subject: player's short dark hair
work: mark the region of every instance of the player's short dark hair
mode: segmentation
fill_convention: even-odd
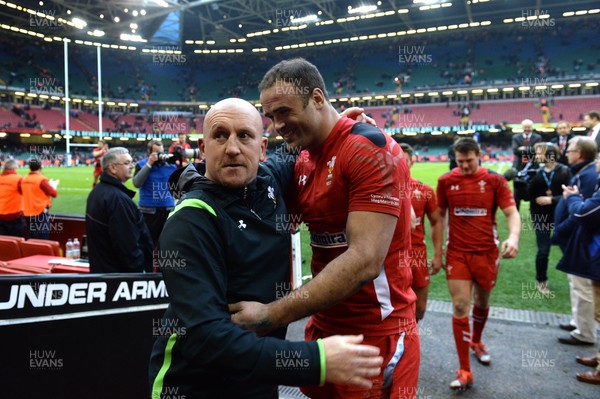
[[[586,114],[590,117],[589,118],[593,119],[600,120],[600,112],[596,111],[591,111]]]
[[[37,158],[31,158],[29,161],[29,165],[30,171],[37,171],[41,169],[42,165],[41,161]]]
[[[296,59],[286,60],[280,62],[274,66],[267,72],[258,86],[259,92],[269,89],[278,83],[288,83],[297,89],[293,92],[302,98],[305,108],[315,88],[319,88],[324,94],[326,100],[329,100],[324,81],[316,66],[302,58],[294,58]]]
[[[461,138],[455,142],[454,147],[454,151],[462,154],[466,154],[470,152],[475,152],[478,156],[480,153],[480,148],[478,143],[474,139],[469,137],[464,137],[466,138]]]
[[[406,154],[408,159],[412,158],[413,152],[413,147],[406,143],[400,143],[400,146],[405,154]]]

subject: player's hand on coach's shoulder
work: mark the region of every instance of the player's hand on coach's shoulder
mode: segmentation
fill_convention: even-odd
[[[361,122],[369,124],[377,127],[375,120],[364,113],[364,109],[359,107],[350,107],[342,112],[341,116],[344,116],[357,121],[357,122]]]
[[[383,361],[383,357],[379,356],[380,349],[373,346],[360,344],[363,340],[363,335],[353,336],[341,336],[338,335],[325,338],[322,341],[326,359],[326,373],[325,378],[326,382],[342,385],[353,385],[365,388],[372,388],[372,378],[380,374]]]

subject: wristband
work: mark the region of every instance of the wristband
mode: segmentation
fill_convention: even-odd
[[[322,341],[323,340],[319,338],[317,341],[318,349],[319,347],[320,365],[320,375],[319,386],[323,386],[325,384],[326,374],[326,359],[324,345]]]

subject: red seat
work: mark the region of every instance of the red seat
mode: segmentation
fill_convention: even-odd
[[[0,239],[10,239],[16,241],[23,241],[26,240],[22,237],[16,236],[0,235]]]
[[[54,256],[55,254],[54,249],[50,243],[45,243],[26,241],[24,241],[19,243],[21,251],[21,257],[24,257],[36,255],[45,255]]]
[[[49,274],[51,271],[51,266],[43,268],[34,266],[15,264],[10,264],[5,268],[15,271],[14,275],[15,274]]]
[[[52,246],[54,253],[50,255],[52,255],[60,257],[62,256],[62,250],[58,241],[39,239],[30,239],[26,241],[32,243],[39,243],[48,244]],[[26,256],[28,255],[24,255],[22,256]]]
[[[0,275],[4,275],[9,274],[9,275],[20,274],[24,274],[22,271],[14,269],[7,267],[3,266],[1,267],[0,268]]]
[[[11,237],[9,238],[0,238],[0,260],[4,261],[21,258],[22,256],[20,244],[23,241],[15,240]]]

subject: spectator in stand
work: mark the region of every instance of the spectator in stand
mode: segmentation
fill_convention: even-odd
[[[141,213],[132,199],[135,193],[123,184],[132,177],[132,170],[135,165],[127,149],[120,146],[107,151],[106,155],[102,159],[102,173],[99,184],[93,188],[88,197],[86,209],[86,226],[88,237],[90,268],[91,273],[128,272],[150,272],[152,268],[152,239]]]
[[[528,186],[530,202],[530,212],[538,248],[536,258],[536,272],[537,290],[544,295],[549,295],[547,272],[550,249],[550,241],[554,219],[554,211],[562,195],[562,186],[569,183],[571,176],[570,170],[567,166],[556,162],[560,148],[552,143],[536,143],[535,148],[537,161],[544,165],[532,179]]]
[[[158,140],[151,140],[148,144],[148,157],[140,161],[136,165],[133,180],[133,185],[140,189],[139,194],[139,206],[149,230],[155,247],[158,245],[158,239],[169,214],[174,209],[174,200],[169,190],[168,183],[169,176],[178,168],[173,164],[167,163],[158,159],[158,154],[164,152],[163,144]]]
[[[550,142],[556,145],[559,149],[559,157],[557,161],[562,164],[568,165],[567,150],[569,140],[575,136],[570,132],[570,126],[569,122],[562,121],[557,124],[557,135],[550,140]]]
[[[26,219],[27,233],[27,238],[49,239],[50,227],[49,211],[51,204],[51,197],[56,198],[58,194],[57,189],[59,182],[58,180],[50,180],[41,174],[42,164],[40,160],[36,158],[32,158],[29,162],[30,173],[24,177],[21,184],[23,196],[24,211],[24,215]]]
[[[93,187],[95,187],[97,183],[98,179],[102,173],[102,169],[101,158],[105,155],[108,150],[108,143],[102,139],[98,141],[98,147],[93,150],[92,154],[95,159],[95,163],[93,175],[94,176]]]
[[[542,142],[542,137],[538,134],[533,132],[533,121],[526,119],[521,122],[523,133],[521,134],[515,134],[512,138],[512,148],[514,156],[513,167],[518,172],[524,169],[525,166],[530,162],[534,163],[531,167],[535,168],[535,153],[534,145],[537,143]],[[527,193],[526,194],[527,189],[525,185],[519,184],[516,180],[513,182],[514,186],[514,197],[517,209],[519,210],[521,200],[525,200]]]
[[[22,177],[16,173],[17,163],[14,159],[10,159],[5,162],[3,171],[0,177],[0,235],[6,235],[23,237],[24,233],[23,200],[22,193]]]

